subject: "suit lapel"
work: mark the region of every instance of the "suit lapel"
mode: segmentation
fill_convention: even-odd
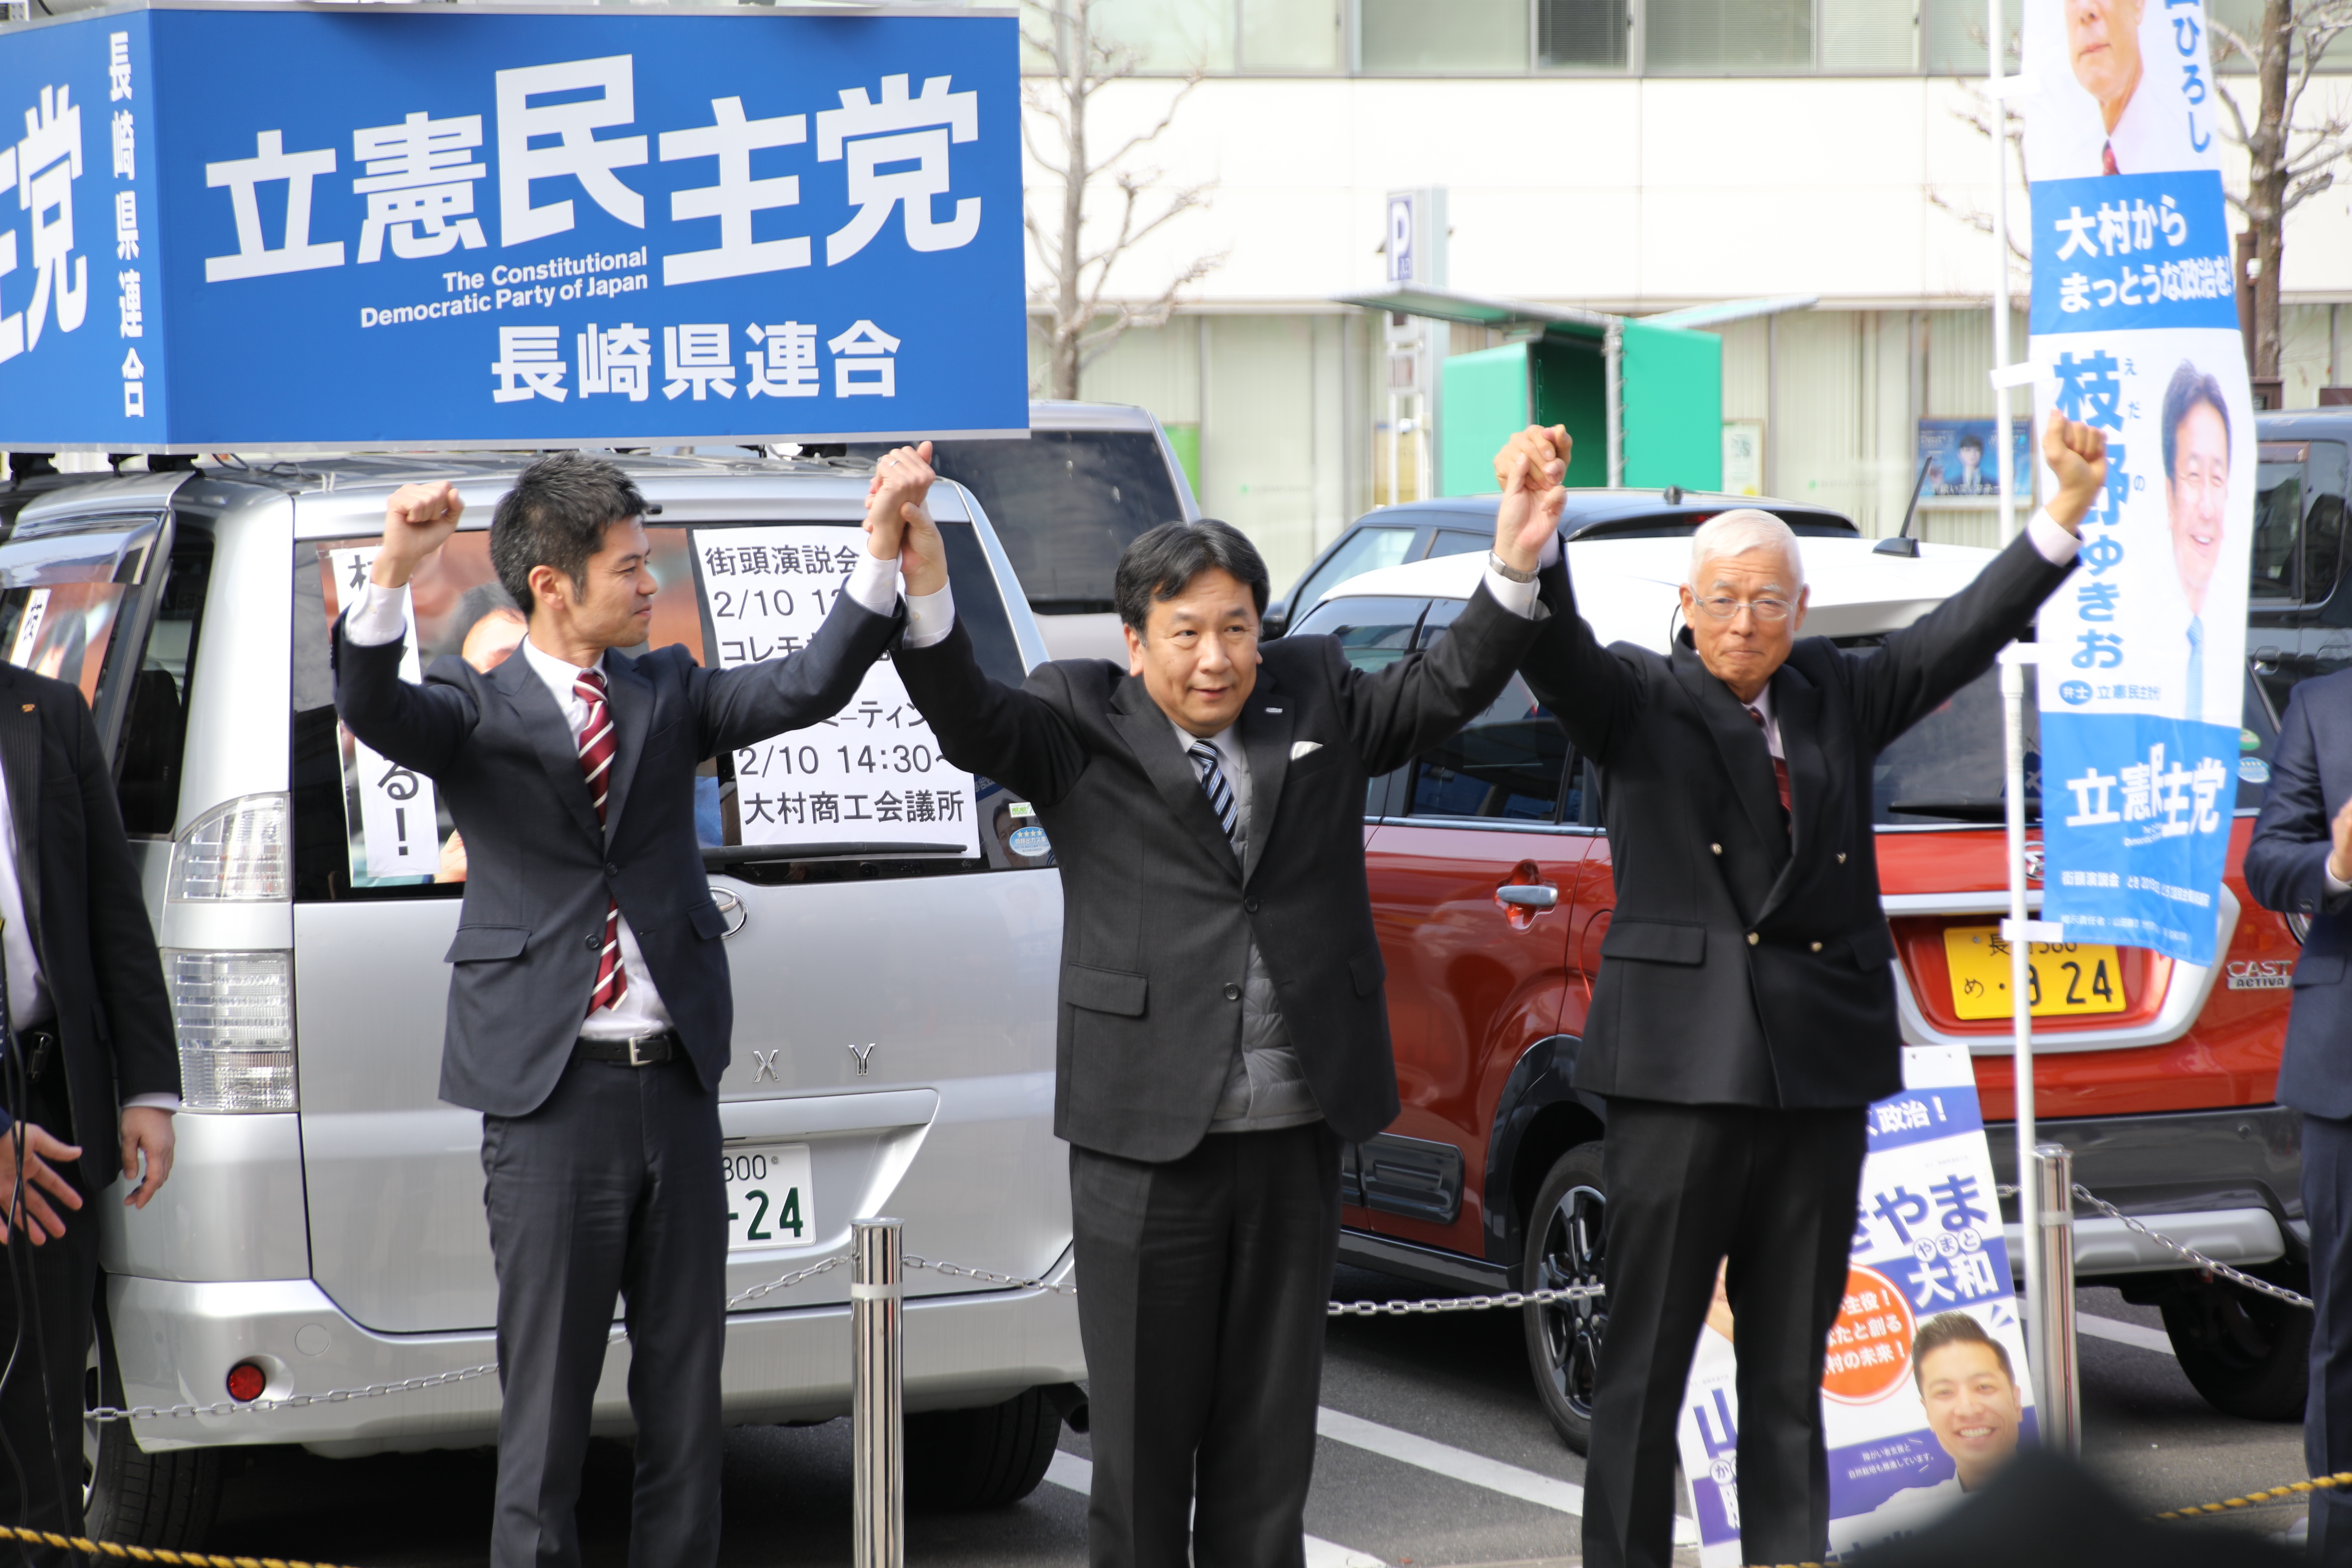
[[[1693,649],[1677,643],[1671,659],[1671,668],[1694,701],[1729,775],[1735,794],[1759,838],[1777,855],[1784,850],[1787,839],[1780,819],[1778,796],[1769,750],[1752,719],[1722,682],[1706,670]]]
[[[0,767],[4,767],[13,826],[17,879],[24,915],[37,952],[41,930],[37,812],[40,794],[42,744],[40,714],[26,708],[12,673],[4,685],[8,700],[0,706]]]
[[[1222,827],[1212,811],[1192,765],[1177,743],[1171,721],[1150,699],[1140,679],[1130,674],[1113,689],[1111,716],[1139,764],[1176,818],[1213,858],[1240,880],[1241,867]]]
[[[615,730],[616,750],[610,772],[604,828],[604,840],[609,844],[619,825],[628,792],[643,755],[655,699],[650,680],[639,668],[635,659],[609,653],[604,659],[610,711]]]
[[[1820,742],[1821,689],[1792,665],[1784,663],[1771,680],[1772,707],[1790,781],[1790,854],[1757,918],[1762,921],[1795,887],[1799,866],[1818,852],[1822,811],[1829,791],[1829,771]]]
[[[1244,880],[1245,884],[1261,861],[1271,833],[1287,769],[1295,718],[1293,702],[1267,678],[1261,667],[1259,682],[1246,701],[1237,723],[1250,771],[1252,800]]]
[[[602,835],[581,768],[577,742],[556,700],[520,650],[488,674],[488,682],[509,700],[575,823],[593,838],[602,842]]]

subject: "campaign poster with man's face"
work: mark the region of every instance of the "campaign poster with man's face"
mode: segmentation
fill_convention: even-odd
[[[2035,90],[2028,103],[2027,173],[2030,181],[2148,174],[2217,165],[2215,141],[2219,105],[2211,91],[2202,6],[2167,5],[2162,0],[2027,0],[2023,49]]]

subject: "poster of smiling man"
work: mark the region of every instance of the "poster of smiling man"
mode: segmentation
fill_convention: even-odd
[[[2235,792],[2256,445],[2241,339],[2202,5],[2197,0],[2028,0],[2022,73],[2035,85],[2025,113],[2032,229],[2032,348],[2037,421],[2056,414],[2098,426],[2108,437],[2108,492],[2084,520],[2081,565],[2040,616],[2041,805],[2048,859],[2045,917],[2065,923],[2069,941],[2142,945],[2193,964],[2214,961],[2219,894]]]

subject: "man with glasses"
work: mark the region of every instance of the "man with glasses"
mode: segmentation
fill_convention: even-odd
[[[1785,523],[1756,509],[1723,512],[1696,530],[1681,604],[1687,626],[1665,657],[1626,643],[1602,648],[1581,616],[1555,542],[1539,577],[1549,616],[1522,668],[1529,685],[1601,773],[1617,894],[1572,1082],[1608,1102],[1605,1152],[1607,1332],[1597,1373],[1582,1548],[1589,1568],[1664,1568],[1672,1560],[1676,1415],[1720,1264],[1738,1331],[1738,1507],[1746,1562],[1785,1563],[1825,1557],[1830,1505],[1819,1394],[1825,1346],[1847,1279],[1867,1105],[1902,1087],[1890,933],[1882,911],[1874,857],[1872,768],[1878,752],[1984,670],[2071,570],[2079,521],[2105,479],[2105,437],[2086,426],[2053,420],[2042,446],[2057,493],[1974,583],[1865,657],[1818,637],[1797,641],[1807,603],[1802,556]],[[1529,427],[1509,447],[1551,474],[1561,431]]]

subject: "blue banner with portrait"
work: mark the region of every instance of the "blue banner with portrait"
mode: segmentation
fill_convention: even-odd
[[[2032,232],[2032,347],[2037,421],[2054,416],[2090,424],[2108,437],[2107,487],[2083,521],[2080,563],[2039,618],[2040,799],[2045,851],[2043,918],[2063,922],[2068,941],[2140,945],[2200,966],[2215,962],[2221,884],[2234,809],[2244,684],[2243,647],[2256,450],[2251,399],[2237,320],[2236,276],[2212,121],[2202,7],[2197,3],[2063,6],[2040,0],[2025,11],[2025,71],[2034,83],[2025,127]]]
[[[493,446],[808,439],[1027,427],[1017,22],[1003,15],[499,14],[446,8],[180,9],[160,5],[16,28],[0,38],[0,122],[26,132],[0,150],[0,170],[25,197],[0,230],[0,423],[12,445],[135,450],[318,446]]]

